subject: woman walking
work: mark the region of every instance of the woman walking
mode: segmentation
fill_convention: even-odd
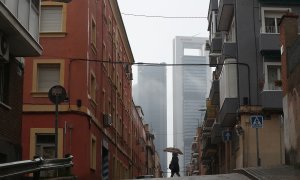
[[[171,177],[175,176],[173,175],[175,174],[180,177],[179,170],[179,163],[178,154],[176,153],[172,153],[172,158],[171,162],[169,166],[169,169],[171,169]]]

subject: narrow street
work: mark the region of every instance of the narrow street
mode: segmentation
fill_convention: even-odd
[[[226,179],[235,180],[250,180],[249,178],[241,174],[235,173],[231,173],[233,174],[226,174],[212,175],[196,176],[187,176],[183,177],[163,178],[153,178],[153,180],[160,179],[160,180],[167,179],[173,179],[190,180],[222,180]]]

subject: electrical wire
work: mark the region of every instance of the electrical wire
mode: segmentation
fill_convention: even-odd
[[[204,19],[205,17],[205,19],[208,17],[194,16],[170,16],[154,15],[139,14],[125,13],[120,13],[127,16],[143,17],[150,18],[158,18],[173,19]]]

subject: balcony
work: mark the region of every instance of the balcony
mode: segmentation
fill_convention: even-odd
[[[221,124],[219,123],[214,122],[213,127],[212,125],[211,136],[211,143],[213,144],[217,144],[221,142],[222,140],[221,128]]]
[[[237,57],[236,53],[237,55],[237,49],[236,45],[237,46],[235,42],[224,42],[223,45],[222,50],[222,54],[224,57],[225,58],[235,58]]]
[[[210,0],[210,2],[208,12],[208,23],[209,21],[208,26],[209,24],[208,29],[209,31],[210,29],[211,23],[213,18],[214,18],[213,14],[218,10],[218,0]]]
[[[210,90],[209,99],[211,100],[211,104],[214,105],[219,105],[219,80],[213,80],[212,85]]]
[[[259,36],[259,49],[262,55],[273,54],[275,53],[279,55],[277,56],[280,56],[280,45],[279,34],[273,33],[261,33]]]
[[[261,3],[273,3],[271,4],[278,3],[282,3],[282,0],[257,0]],[[287,1],[283,2],[286,4],[300,4],[299,0],[289,0]]]
[[[209,9],[209,11],[217,11],[218,9],[218,0],[210,0]]]
[[[5,36],[8,42],[10,50],[9,51],[12,56],[18,57],[39,56],[42,52],[42,47],[38,44],[39,34],[39,13],[38,15],[39,10],[35,6],[40,7],[33,2],[30,4],[31,1],[21,1],[11,0],[6,2],[0,1],[0,23],[1,25],[0,30]],[[23,10],[27,8],[29,10]]]
[[[219,113],[218,122],[220,122],[221,126],[226,127],[233,127],[236,122],[236,116],[237,110],[239,107],[239,103],[238,98],[225,98],[224,102],[221,109]]]
[[[216,144],[212,144],[211,141],[211,139],[209,138],[204,139],[203,142],[202,140],[203,148],[202,158],[205,158],[213,156],[216,152],[217,154],[217,146]]]
[[[278,90],[279,91],[262,91],[260,94],[261,103],[263,111],[264,110],[282,110],[283,106],[282,101],[283,96],[282,95],[282,91]]]
[[[222,38],[219,36],[214,36],[216,37],[212,38],[212,40],[210,48],[210,53],[220,53],[222,49]]]
[[[234,11],[234,1],[232,0],[220,0],[219,3],[219,8],[217,22],[217,27],[218,31],[228,31],[230,26],[231,21],[233,17]]]

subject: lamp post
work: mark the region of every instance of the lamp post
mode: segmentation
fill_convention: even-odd
[[[53,103],[55,104],[55,121],[54,125],[55,129],[55,158],[58,158],[58,105],[66,99],[66,92],[65,88],[59,85],[54,85],[56,86],[51,87],[48,93],[49,100]]]

